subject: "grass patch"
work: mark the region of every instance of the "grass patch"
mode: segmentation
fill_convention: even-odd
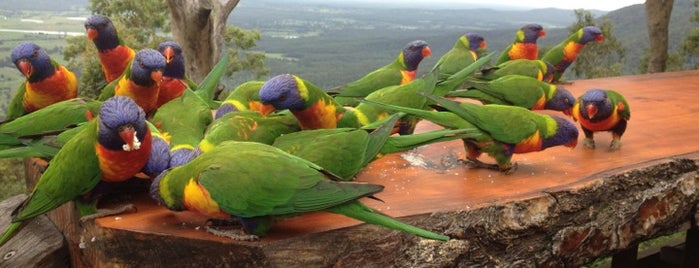
[[[23,160],[21,159],[0,159],[0,174],[2,174],[0,178],[0,200],[4,200],[12,196],[22,193],[26,193],[26,184],[25,184]]]

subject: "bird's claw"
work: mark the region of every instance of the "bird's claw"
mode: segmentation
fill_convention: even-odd
[[[621,146],[620,139],[613,139],[611,142],[609,147],[609,151],[614,151],[620,148]]]
[[[222,237],[225,237],[240,241],[257,241],[259,240],[259,236],[245,233],[241,230],[240,229],[236,230],[221,230],[214,228],[210,226],[205,226],[206,231],[214,235]]]
[[[590,138],[584,138],[583,143],[583,145],[587,148],[594,149],[596,147],[595,144],[594,140]]]

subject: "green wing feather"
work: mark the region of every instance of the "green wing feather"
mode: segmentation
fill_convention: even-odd
[[[182,145],[186,145],[194,147],[203,139],[205,130],[213,120],[210,108],[207,103],[203,100],[193,91],[186,88],[182,95],[162,105],[156,112],[150,121],[158,124],[161,131],[169,134],[171,147]]]
[[[25,114],[26,112],[22,104],[23,100],[26,90],[26,83],[28,82],[23,82],[18,88],[9,104],[7,114],[6,112],[5,122],[13,120]]]
[[[90,191],[101,179],[101,173],[94,146],[96,141],[98,119],[95,119],[71,140],[67,142],[50,162],[45,172],[43,173],[29,197],[16,212],[13,222],[26,220],[45,213]]]
[[[456,102],[442,98],[433,96],[427,96],[449,111],[454,113],[468,121],[494,138],[494,139],[505,143],[516,144],[529,137],[537,131],[537,126],[536,121],[532,118],[535,114],[524,108],[514,106],[492,105],[479,105],[465,102],[460,104]],[[513,124],[510,122],[521,122],[517,124]]]
[[[88,121],[88,113],[94,116],[97,116],[101,102],[87,99],[77,98],[59,102],[20,117],[10,122],[0,125],[0,133],[10,135],[16,137],[29,137],[53,134],[59,133],[66,130]]]
[[[405,69],[397,59],[391,63],[369,73],[357,80],[348,83],[342,86],[336,87],[327,91],[331,95],[335,97],[349,97],[362,98],[376,90],[387,86],[398,85],[401,83],[402,79],[401,71]]]
[[[628,103],[624,97],[619,93],[615,91],[611,90],[605,90],[607,95],[609,99],[614,105],[618,105],[618,103],[622,103],[624,108],[616,111],[625,119],[630,121],[630,107]]]
[[[271,215],[287,215],[320,210],[374,193],[373,189],[363,191],[358,187],[337,187],[338,183],[328,181],[321,167],[301,158],[294,156],[274,147],[258,143],[244,142],[227,142],[220,145],[213,151],[202,155],[193,161],[192,165],[204,165],[198,178],[199,182],[210,194],[212,199],[216,200],[222,209],[230,214],[242,217],[253,217]],[[222,160],[225,165],[215,165]],[[237,161],[237,159],[247,159],[250,161]]]
[[[527,76],[519,75],[507,75],[494,80],[478,82],[474,81],[467,82],[468,86],[475,89],[470,89],[467,91],[453,93],[449,96],[466,97],[474,98],[487,104],[491,103],[496,104],[513,105],[529,109],[535,105],[545,94],[546,87],[548,84]],[[477,93],[468,93],[475,90],[489,96],[482,99]]]

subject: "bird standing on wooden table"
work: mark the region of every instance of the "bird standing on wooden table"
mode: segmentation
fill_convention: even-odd
[[[573,119],[579,121],[585,135],[584,143],[585,147],[591,148],[595,148],[594,136],[594,132],[608,131],[612,132],[613,138],[609,148],[611,150],[619,149],[621,145],[620,140],[626,129],[628,120],[630,120],[630,109],[629,105],[623,96],[619,93],[613,90],[591,89],[578,98],[573,108]]]

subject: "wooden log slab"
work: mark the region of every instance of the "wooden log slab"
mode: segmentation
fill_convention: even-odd
[[[611,140],[611,133],[596,133],[597,149],[577,148],[552,148],[542,152],[517,155],[512,159],[520,165],[515,174],[507,175],[492,170],[472,169],[458,162],[464,155],[463,145],[458,141],[427,145],[408,152],[387,155],[371,164],[357,176],[357,180],[385,185],[385,190],[377,195],[384,203],[368,199],[362,201],[370,207],[418,226],[449,235],[454,238],[446,243],[427,240],[324,212],[311,213],[286,220],[277,225],[267,237],[255,242],[242,242],[214,236],[204,231],[205,218],[190,212],[173,212],[158,206],[143,193],[108,205],[133,202],[139,212],[103,218],[84,224],[80,234],[83,239],[80,250],[73,251],[73,266],[113,266],[136,267],[153,265],[179,267],[220,266],[327,266],[347,267],[368,266],[485,266],[510,267],[533,266],[551,267],[578,266],[632,247],[645,240],[697,226],[699,138],[698,115],[699,71],[678,72],[574,81],[573,85],[563,85],[577,96],[591,88],[613,89],[623,94],[629,103],[632,115],[620,150],[610,152],[606,149]],[[434,124],[420,122],[416,132],[438,129]],[[484,155],[482,161],[493,161]]]
[[[12,239],[0,248],[0,267],[65,267],[69,265],[70,261],[70,256],[61,233],[47,217],[43,215],[25,225],[22,229],[17,232],[14,239]],[[23,193],[9,198],[0,202],[0,229],[4,230],[9,226],[12,212],[26,197]]]

